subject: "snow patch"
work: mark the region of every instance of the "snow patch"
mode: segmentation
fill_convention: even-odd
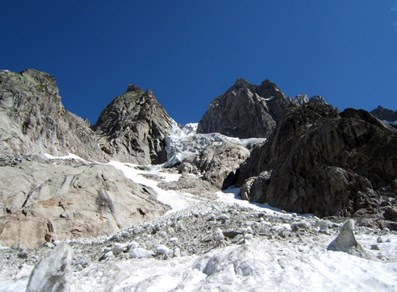
[[[132,164],[127,163],[123,163],[115,161],[110,161],[108,164],[122,171],[127,178],[132,180],[133,182],[147,186],[153,189],[157,194],[157,200],[171,207],[171,210],[166,213],[174,212],[185,209],[199,201],[191,196],[185,194],[170,190],[163,190],[156,185],[160,182],[143,176],[146,174],[154,175],[160,180],[168,182],[177,181],[181,175],[177,174],[163,173],[165,172],[160,173],[160,166],[146,166],[147,170],[143,170],[144,167]]]
[[[307,240],[303,242],[293,242],[264,239],[253,239],[249,244],[237,245],[216,249],[204,255],[179,257],[166,260],[144,259],[125,260],[115,263],[97,264],[76,273],[72,287],[72,291],[224,291],[262,291],[266,290],[281,291],[397,291],[397,262],[386,263],[378,261],[371,261],[343,253],[326,251],[324,247],[329,239],[324,235],[319,242]],[[297,249],[298,245],[307,246],[307,249]]]
[[[182,132],[186,135],[190,136],[196,134],[198,126],[198,123],[189,123],[185,125],[182,128]]]
[[[222,191],[218,191],[216,194],[218,198],[218,201],[229,204],[237,204],[244,207],[250,208],[254,210],[260,211],[264,211],[268,214],[274,215],[277,214],[281,214],[281,212],[283,216],[292,216],[292,213],[287,213],[283,211],[280,209],[272,207],[271,206],[267,204],[263,204],[252,202],[250,202],[246,200],[242,200],[239,194],[240,188],[229,188],[227,189]]]
[[[54,156],[46,153],[44,154],[43,154],[46,158],[54,160],[78,160],[83,162],[87,162],[87,161],[78,156],[74,154],[69,153],[68,155],[64,156]]]

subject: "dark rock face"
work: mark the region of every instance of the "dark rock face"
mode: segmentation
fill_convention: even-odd
[[[89,160],[103,161],[106,157],[98,147],[95,135],[86,122],[69,112],[63,107],[57,86],[54,78],[46,73],[30,69],[19,73],[0,71],[0,153],[12,155],[46,153],[54,155],[65,155],[72,153]]]
[[[389,204],[396,204],[393,181],[397,176],[397,131],[391,127],[383,124],[366,112],[361,110],[348,109],[340,114],[330,106],[320,103],[308,103],[301,107],[295,106],[289,107],[284,118],[280,122],[267,143],[253,151],[245,163],[240,167],[237,181],[237,185],[243,185],[241,195],[247,199],[268,203],[279,208],[302,213],[313,213],[319,216],[341,215],[350,216],[363,209],[370,210],[379,209],[382,203]]]
[[[370,112],[373,115],[379,119],[383,121],[393,122],[397,121],[397,111],[395,111],[388,109],[381,107],[383,106],[378,106],[378,107]]]
[[[291,103],[274,83],[266,80],[259,86],[253,85],[244,80],[238,79],[235,84],[222,95],[212,101],[207,111],[199,122],[197,133],[206,133],[217,132],[229,136],[242,138],[259,137],[269,137],[276,125],[276,121],[280,118],[287,106]]]
[[[165,162],[167,158],[165,150],[165,137],[170,134],[175,123],[169,116],[164,109],[158,102],[152,92],[149,90],[145,92],[138,88],[134,85],[130,85],[126,93],[115,98],[100,115],[99,119],[93,128],[100,138],[99,142],[102,150],[107,153],[115,159],[123,161],[144,164],[148,164],[152,163],[157,164]]]

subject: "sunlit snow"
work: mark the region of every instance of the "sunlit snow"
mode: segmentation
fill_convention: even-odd
[[[137,183],[150,187],[157,192],[157,199],[163,203],[170,206],[171,210],[168,212],[173,212],[185,209],[199,201],[192,196],[174,191],[170,190],[163,190],[157,186],[158,182],[154,180],[146,178],[144,175],[147,174],[158,174],[159,166],[152,166],[148,167],[148,170],[141,170],[137,165],[125,163],[121,163],[116,161],[112,161],[108,164],[122,171],[126,177]],[[158,177],[164,181],[168,182],[177,181],[181,175],[175,174],[165,173],[161,173]]]
[[[59,159],[60,160],[66,160],[70,159],[79,160],[83,162],[85,162],[87,161],[78,156],[74,154],[69,154],[65,156],[55,156],[45,153],[47,154],[43,154],[46,158],[55,160]]]

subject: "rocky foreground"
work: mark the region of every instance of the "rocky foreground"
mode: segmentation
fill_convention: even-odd
[[[56,267],[56,256],[61,257],[61,268],[55,272],[58,276],[56,282],[47,276],[52,285],[63,283],[65,289],[76,291],[196,291],[219,289],[221,291],[263,291],[263,287],[282,289],[301,289],[303,277],[308,291],[315,288],[325,288],[330,291],[339,291],[343,289],[375,288],[392,291],[397,288],[396,274],[397,270],[397,233],[387,230],[376,230],[364,227],[354,227],[352,223],[344,224],[345,234],[337,243],[330,244],[338,234],[342,225],[342,220],[325,220],[309,215],[302,215],[272,210],[265,206],[253,205],[240,200],[231,192],[218,193],[218,198],[208,201],[196,195],[194,203],[191,196],[179,192],[179,198],[186,196],[187,208],[179,211],[171,211],[162,217],[128,227],[110,236],[82,239],[66,240],[67,248],[61,242],[47,243],[35,249],[5,248],[0,251],[0,264],[3,268],[0,273],[0,291],[23,291],[28,283],[32,290],[44,281],[28,280],[34,266],[49,254],[53,257],[51,263],[37,265],[35,275],[44,275]],[[155,185],[170,177],[169,171],[157,170],[146,174]],[[353,230],[358,240],[354,240]],[[345,274],[350,266],[351,271]]]

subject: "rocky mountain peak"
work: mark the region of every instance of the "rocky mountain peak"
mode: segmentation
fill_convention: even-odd
[[[263,81],[260,86],[257,87],[257,90],[256,90],[259,95],[265,98],[269,98],[273,97],[285,99],[286,98],[283,92],[280,90],[276,84],[267,79]]]
[[[27,69],[19,73],[8,71],[2,71],[0,74],[0,83],[2,90],[2,92],[9,88],[15,90],[33,90],[32,94],[12,94],[17,92],[15,92],[2,95],[1,101],[1,105],[3,108],[10,107],[17,109],[17,107],[33,105],[50,102],[56,103],[52,105],[58,108],[63,107],[60,101],[59,91],[54,77],[47,73],[31,69]],[[46,107],[42,109],[49,110],[53,108]],[[31,104],[24,104],[29,103]]]
[[[322,104],[326,105],[327,103],[325,99],[321,96],[317,95],[309,98],[307,94],[306,94],[300,93],[302,94],[299,94],[295,97],[291,99],[290,99],[292,103],[296,104],[294,105],[302,106],[309,103],[315,103]]]
[[[257,137],[269,137],[275,127],[276,121],[282,114],[283,110],[291,103],[276,85],[268,80],[263,81],[260,86],[254,85],[243,79],[237,79],[237,81],[222,95],[214,99],[211,103],[207,111],[199,122],[197,133],[205,133],[218,132],[225,135],[242,138]]]
[[[246,80],[242,78],[237,78],[235,82],[231,88],[231,89],[236,88],[248,88],[253,86]]]
[[[386,121],[392,123],[397,121],[397,111],[394,111],[383,107],[379,105],[378,107],[370,112],[372,115],[383,121]]]
[[[66,155],[71,152],[87,159],[94,159],[100,162],[105,158],[97,145],[94,134],[86,122],[66,110],[62,104],[57,85],[54,77],[46,73],[31,69],[27,69],[19,73],[4,71],[0,72],[0,149],[3,154],[29,154],[46,153],[56,155]]]
[[[318,95],[311,97],[309,100],[310,103],[314,103],[327,104],[326,99],[325,101],[324,97]]]
[[[295,97],[291,99],[292,102],[297,105],[301,106],[309,102],[309,98],[307,94],[300,93],[302,94],[299,94]]]
[[[126,93],[115,98],[105,109],[101,114],[97,122],[93,127],[99,138],[101,149],[116,159],[129,162],[146,164],[155,163],[162,163],[166,161],[165,144],[164,138],[172,132],[173,125],[176,124],[169,116],[164,109],[159,103],[151,90],[143,91],[135,85],[129,85]]]
[[[127,92],[142,91],[139,87],[134,84],[129,84],[127,88],[127,89],[126,93]]]

